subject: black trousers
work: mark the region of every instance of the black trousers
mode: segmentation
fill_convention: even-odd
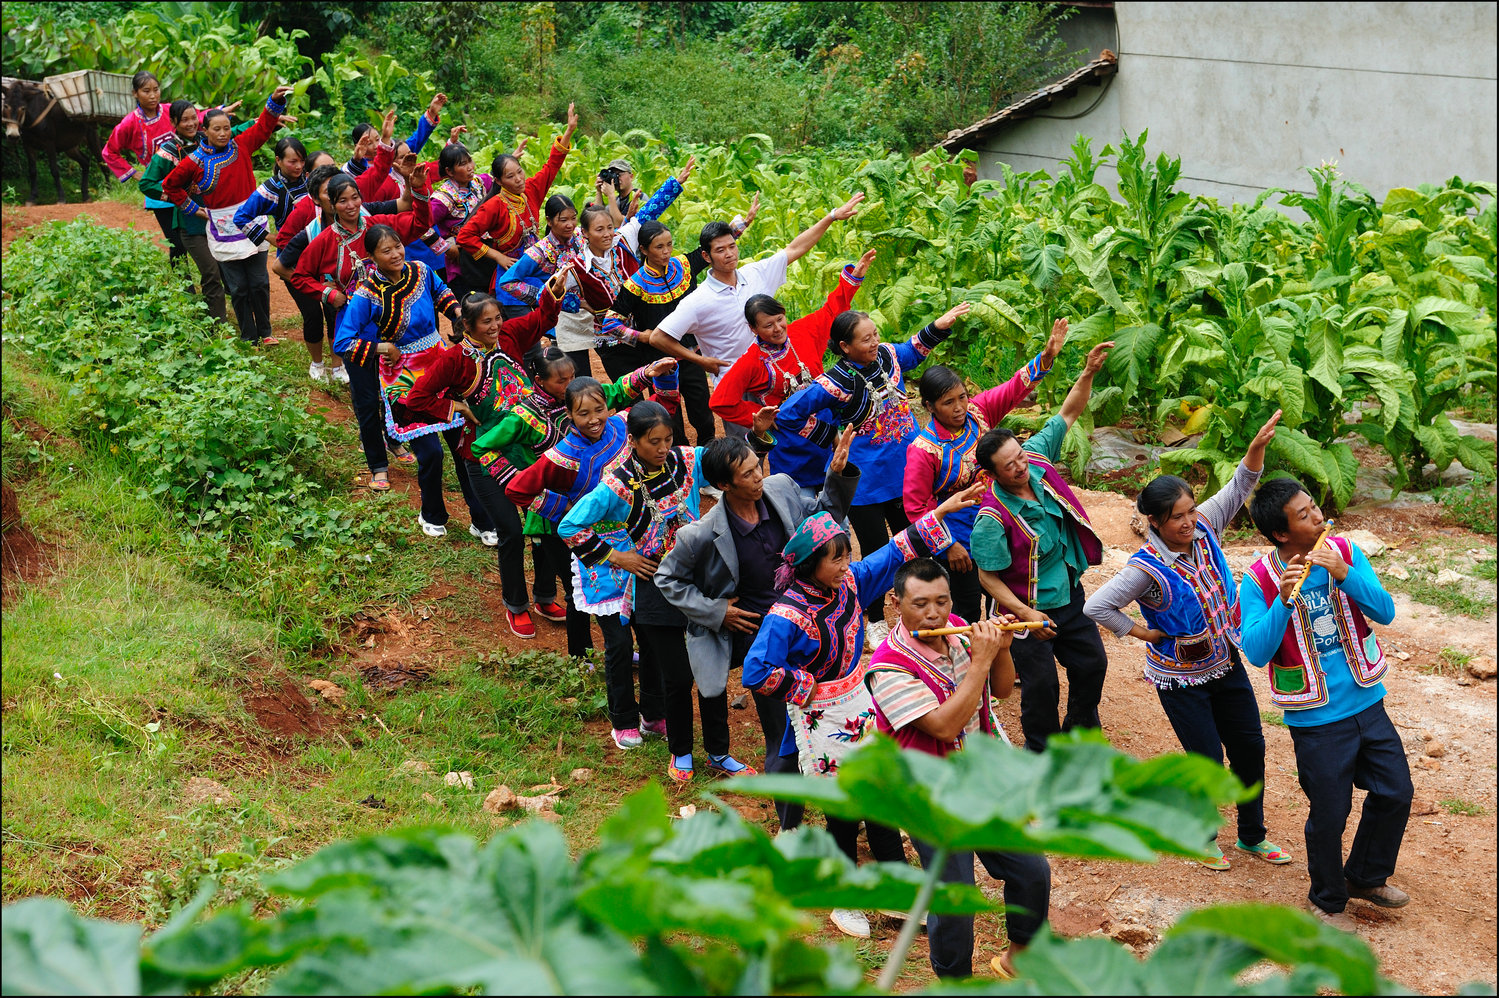
[[[547,571],[560,581],[566,604],[566,630],[569,655],[580,659],[586,657],[593,649],[590,616],[575,606],[571,556],[565,544],[557,534],[553,533],[540,536],[538,549]],[[536,571],[538,586],[544,570],[538,560]]]
[[[641,662],[643,686],[645,662],[650,658],[659,668],[664,699],[668,747],[673,756],[691,755],[694,744],[693,698],[695,683],[685,645],[685,627],[636,623],[635,627],[642,644]],[[727,691],[715,697],[695,696],[702,724],[704,748],[709,755],[718,756],[730,753]]]
[[[1246,787],[1262,783],[1265,775],[1265,742],[1256,697],[1236,650],[1232,650],[1233,668],[1226,675],[1199,685],[1156,690],[1162,707],[1184,750],[1210,758],[1221,765],[1226,751],[1231,771]],[[1237,828],[1239,841],[1246,846],[1254,846],[1266,838],[1262,790],[1254,798],[1237,805]]]
[[[825,819],[828,832],[849,859],[857,864],[857,844],[860,825],[863,824],[872,856],[876,862],[905,862],[905,854],[899,830],[869,821],[850,821],[826,814]]]
[[[1098,711],[1107,665],[1107,658],[1096,624],[1083,614],[1084,589],[1076,585],[1066,606],[1043,611],[1056,628],[1056,638],[1041,641],[1033,635],[1012,643],[1011,652],[1021,689],[1021,723],[1027,749],[1041,753],[1050,734],[1078,727],[1101,727]],[[1059,663],[1069,678],[1066,717],[1059,722],[1057,712],[1060,699],[1060,685],[1057,669]]]
[[[378,360],[372,356],[363,363],[352,363],[346,355],[344,367],[348,370],[351,400],[358,424],[362,448],[371,473],[376,474],[388,470],[382,391],[379,379]]]
[[[297,289],[287,281],[283,281],[298,307],[302,320],[302,334],[304,342],[313,343],[323,342],[326,333],[330,336],[335,332],[336,310],[325,302],[317,295],[308,294]]]
[[[497,551],[498,568],[501,580],[502,601],[509,611],[518,612],[528,609],[524,563],[526,539],[523,535],[521,519],[513,503],[508,499],[502,486],[477,462],[455,457],[458,462],[460,477],[467,476],[468,487],[465,491],[486,515],[491,529],[497,533],[499,540]],[[557,597],[555,573],[539,571],[535,572],[534,590],[537,602],[549,602]],[[476,522],[482,531],[487,528]]]
[[[206,234],[194,235],[179,231],[180,237],[199,274],[199,288],[208,308],[209,314],[215,319],[224,320],[227,316],[224,287],[218,262],[212,255]]]
[[[1343,912],[1348,900],[1348,884],[1362,888],[1382,886],[1393,873],[1410,812],[1413,788],[1403,745],[1381,701],[1350,717],[1318,726],[1290,726],[1300,782],[1311,806],[1304,830],[1311,901],[1326,912]],[[1353,787],[1368,791],[1346,864],[1342,856],[1342,838],[1352,807]]]
[[[898,496],[879,503],[851,506],[849,510],[849,523],[858,541],[861,558],[865,558],[886,545],[893,534],[908,527],[910,523],[904,511],[902,498]],[[885,601],[882,596],[867,608],[866,615],[869,622],[883,622]]]
[[[443,493],[443,442],[451,454],[455,465],[455,475],[469,510],[472,524],[481,531],[497,530],[484,504],[479,500],[469,476],[464,469],[465,460],[460,456],[461,427],[441,431],[442,442],[438,441],[438,433],[428,433],[414,438],[408,443],[417,460],[418,471],[417,475],[421,498],[422,518],[433,525],[446,525],[449,517]],[[523,576],[521,594],[524,600]]]
[[[182,231],[176,224],[176,208],[172,207],[151,209],[169,245],[169,263],[174,263],[188,253],[182,237]]]
[[[790,802],[775,799],[774,803],[781,830],[788,830],[800,826],[804,819],[804,805],[799,802]],[[768,773],[799,773],[799,759],[796,753],[784,755],[774,754],[767,756],[764,771]]]
[[[942,882],[974,885],[976,857],[991,877],[1004,882],[1003,903],[1018,909],[1006,913],[1006,930],[1011,943],[1018,946],[1028,945],[1048,916],[1051,875],[1048,861],[1041,855],[995,852],[952,852],[948,857],[941,876]],[[937,915],[931,912],[928,916],[927,930],[932,968],[937,977],[965,977],[972,975],[973,915]],[[935,854],[933,847],[919,840],[912,840],[923,867],[929,869]]]
[[[220,272],[236,317],[241,339],[252,342],[257,342],[271,335],[269,274],[267,268],[266,250],[244,259],[219,262]]]
[[[666,718],[660,664],[643,646],[639,666],[640,689],[638,702],[635,693],[631,627],[623,623],[618,614],[596,616],[604,637],[604,655],[607,707],[612,727],[617,730],[638,729],[642,716],[648,723]],[[691,725],[687,729],[690,740]],[[672,726],[668,719],[668,732]]]

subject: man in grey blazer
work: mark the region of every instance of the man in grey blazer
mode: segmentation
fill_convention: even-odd
[[[773,586],[775,569],[782,563],[781,550],[792,532],[811,514],[824,509],[841,521],[845,519],[859,479],[858,469],[846,465],[853,434],[851,426],[842,434],[829,465],[823,492],[816,500],[806,498],[792,477],[783,474],[764,476],[759,457],[744,440],[732,437],[715,439],[706,447],[701,465],[706,481],[723,492],[722,500],[702,518],[679,529],[672,550],[662,559],[653,579],[663,596],[688,618],[686,646],[699,694],[710,698],[724,692],[730,669],[741,666],[758,630],[760,621],[779,596]],[[785,703],[754,695],[767,747],[766,772],[774,771],[786,722]]]

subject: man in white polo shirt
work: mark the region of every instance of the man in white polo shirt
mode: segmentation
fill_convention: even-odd
[[[744,316],[745,303],[756,294],[775,295],[786,280],[788,267],[812,249],[834,221],[852,218],[865,195],[858,193],[797,236],[789,245],[768,257],[740,266],[738,244],[727,223],[711,222],[702,229],[699,246],[709,263],[709,273],[659,325],[659,334],[650,336],[649,343],[663,352],[702,367],[711,377],[734,363],[754,342],[754,335]],[[697,351],[683,345],[680,341],[689,333],[697,339]],[[743,428],[726,423],[726,431],[743,436]]]

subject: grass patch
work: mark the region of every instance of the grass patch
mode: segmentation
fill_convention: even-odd
[[[1473,658],[1471,654],[1455,648],[1448,646],[1441,649],[1435,662],[1420,667],[1420,671],[1429,675],[1460,675],[1468,663]]]
[[[1499,532],[1499,493],[1496,489],[1496,478],[1491,474],[1480,474],[1466,484],[1445,489],[1440,494],[1439,501],[1448,520],[1475,532],[1492,536]]]
[[[1287,725],[1281,712],[1268,710],[1264,710],[1259,713],[1264,724],[1285,728]]]
[[[1455,798],[1439,800],[1439,804],[1448,814],[1464,816],[1481,816],[1485,811],[1480,805]]]

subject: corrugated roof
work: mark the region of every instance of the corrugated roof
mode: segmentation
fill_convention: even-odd
[[[1037,89],[1023,98],[967,127],[950,131],[940,145],[949,151],[963,148],[981,135],[1003,125],[1025,119],[1056,102],[1074,96],[1083,84],[1100,85],[1104,79],[1117,73],[1118,61],[1114,51],[1105,49],[1099,57],[1087,63],[1067,76]]]

